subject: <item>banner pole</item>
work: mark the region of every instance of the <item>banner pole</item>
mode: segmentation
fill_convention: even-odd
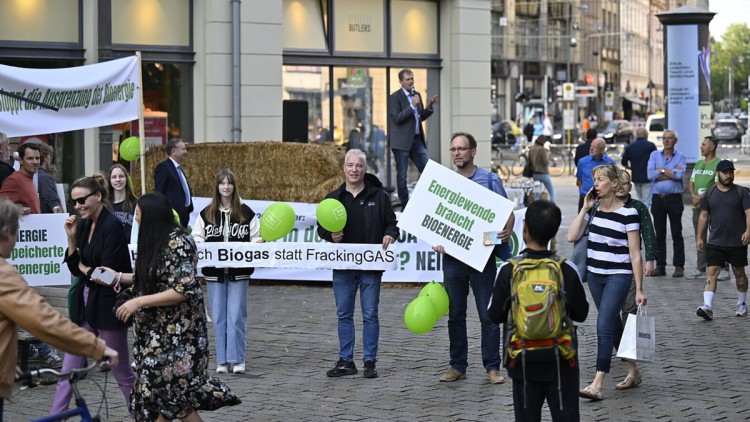
[[[136,51],[136,55],[138,60],[138,69],[139,115],[138,119],[139,131],[140,155],[139,153],[141,182],[141,195],[146,194],[145,167],[145,135],[144,112],[143,92],[142,69],[142,60],[141,51]]]

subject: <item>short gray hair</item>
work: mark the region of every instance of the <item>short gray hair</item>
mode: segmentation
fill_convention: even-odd
[[[365,164],[367,159],[366,155],[362,150],[354,148],[355,149],[350,149],[345,155],[344,163],[351,155],[356,155],[360,157]]]
[[[7,240],[9,237],[18,232],[19,226],[19,219],[21,215],[21,211],[20,207],[8,199],[2,198],[0,201],[0,241]]]
[[[0,132],[0,143],[5,143],[9,142],[9,138],[8,137],[4,132]]]
[[[679,137],[676,131],[672,129],[665,129],[663,132],[663,133],[665,136],[668,132],[673,134],[675,138],[675,139],[679,140]]]

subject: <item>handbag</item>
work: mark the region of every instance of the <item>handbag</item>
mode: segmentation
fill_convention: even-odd
[[[67,297],[68,313],[69,318],[75,323],[80,324],[83,320],[84,311],[82,301],[76,299],[81,296],[81,292],[85,284],[85,277],[81,275],[74,277],[69,288]]]
[[[637,313],[629,315],[624,329],[617,353],[617,357],[637,362],[654,362],[655,358],[655,324],[654,317],[647,316],[646,311],[646,307],[639,305]]]
[[[527,158],[527,159],[522,171],[522,176],[525,177],[529,178],[533,177],[534,173],[530,158]]]
[[[587,283],[587,250],[589,227],[597,208],[599,204],[599,200],[597,200],[589,212],[589,218],[586,222],[586,226],[582,235],[579,239],[574,242],[573,255],[572,253],[571,260],[576,266],[582,283]]]

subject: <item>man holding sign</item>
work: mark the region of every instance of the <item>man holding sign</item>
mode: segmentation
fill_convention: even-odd
[[[345,183],[326,197],[336,199],[344,205],[347,215],[347,221],[342,231],[334,234],[318,224],[318,233],[321,238],[333,243],[359,243],[382,244],[383,251],[398,238],[399,232],[389,196],[382,188],[382,183],[374,175],[366,173],[366,156],[360,149],[351,149],[346,154],[343,168]],[[353,360],[353,352],[355,340],[355,331],[353,319],[357,290],[360,290],[360,301],[363,318],[363,342],[364,378],[377,378],[377,372],[375,368],[379,335],[379,324],[378,311],[380,287],[383,271],[351,270],[333,270],[333,290],[336,304],[338,320],[338,334],[340,346],[339,359],[334,368],[326,372],[328,377],[338,377],[357,374],[358,370]]]
[[[500,374],[501,357],[499,352],[500,344],[500,327],[489,319],[488,306],[492,295],[496,269],[494,253],[490,255],[481,271],[446,253],[445,247],[439,244],[432,247],[436,252],[443,253],[443,264],[444,284],[450,300],[448,328],[450,344],[450,361],[451,369],[440,377],[440,382],[451,382],[466,378],[468,347],[466,323],[467,299],[470,285],[474,295],[477,309],[481,324],[482,339],[481,344],[482,358],[488,381],[493,384],[503,383],[504,379]],[[459,132],[452,135],[450,153],[459,174],[484,187],[506,198],[506,192],[498,175],[474,165],[474,158],[476,154],[477,142],[471,134]],[[509,241],[515,221],[512,212],[503,229],[496,235],[505,245]]]

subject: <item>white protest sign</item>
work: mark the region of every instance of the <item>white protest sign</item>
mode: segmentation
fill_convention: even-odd
[[[484,232],[502,230],[514,208],[514,203],[489,190],[487,186],[481,185],[435,162],[430,160],[422,173],[409,202],[412,206],[407,206],[398,223],[399,228],[405,229],[430,245],[443,245],[447,253],[478,271],[483,270],[492,251],[494,246],[485,246],[482,241]]]
[[[16,245],[10,256],[9,263],[14,266],[30,286],[57,285],[70,285],[71,275],[67,266],[63,261],[67,247],[67,238],[63,227],[67,214],[36,214],[22,217],[20,222]]]
[[[124,58],[90,65],[67,68],[49,69],[33,69],[0,65],[0,88],[13,96],[0,94],[0,128],[10,137],[60,132],[104,126],[138,119],[139,102],[138,86],[140,66],[136,56]],[[32,100],[59,109],[54,111],[20,99],[20,98]]]

